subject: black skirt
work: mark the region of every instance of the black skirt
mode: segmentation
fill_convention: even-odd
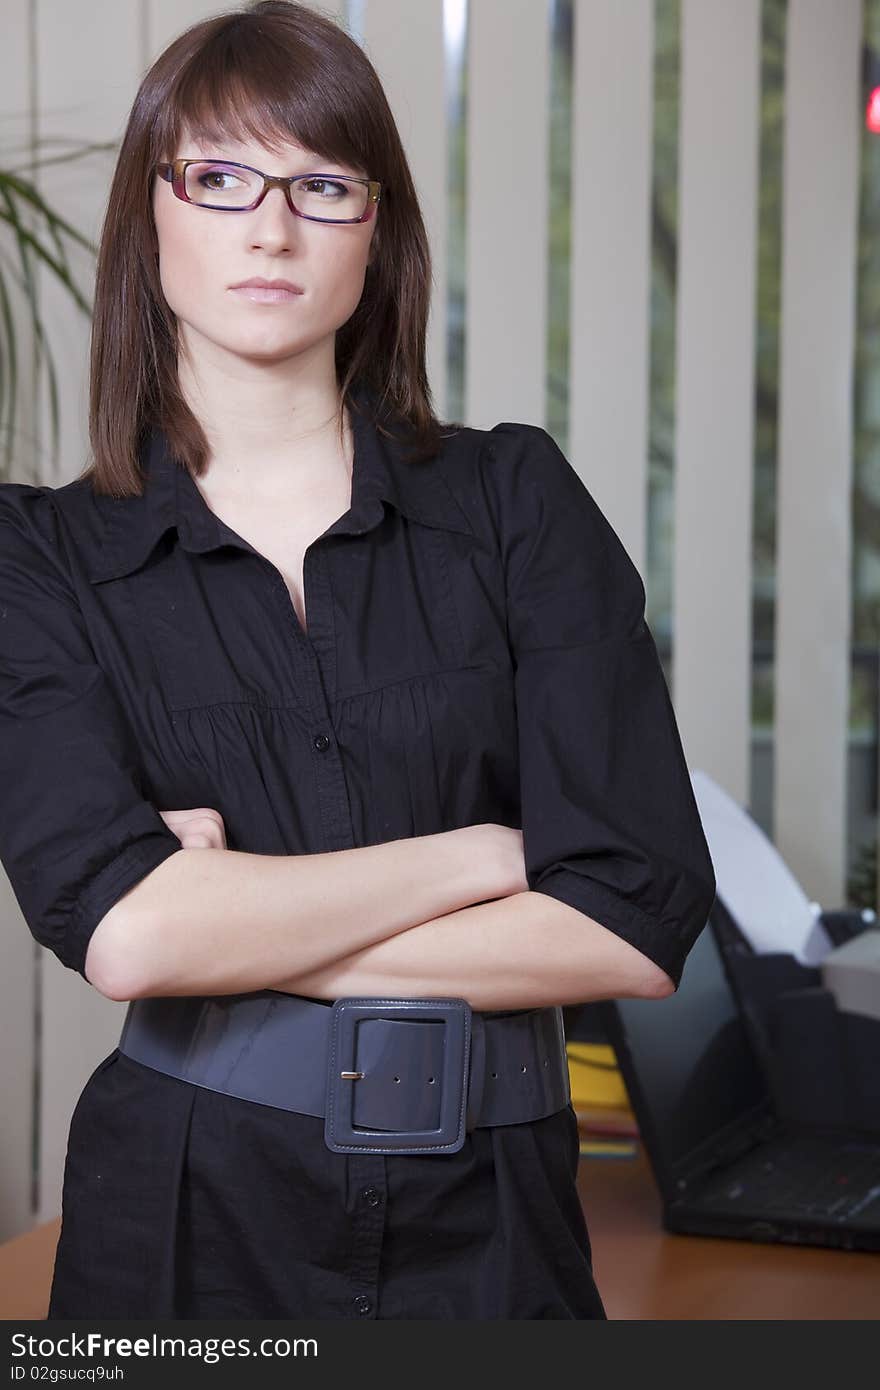
[[[572,1105],[537,1122],[473,1129],[454,1155],[340,1154],[326,1148],[322,1119],[241,1100],[158,1073],[114,1050],[90,1076],[72,1116],[64,1174],[62,1220],[48,1318],[161,1318],[605,1319],[606,1314],[592,1275],[590,1242],[576,1185],[579,1144]]]

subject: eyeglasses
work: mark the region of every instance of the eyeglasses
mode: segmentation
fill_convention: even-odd
[[[250,166],[234,162],[210,160],[191,160],[183,158],[154,166],[161,177],[171,183],[174,194],[183,201],[209,209],[236,212],[252,210],[260,205],[271,187],[281,188],[292,212],[309,220],[334,223],[359,223],[369,221],[374,216],[381,197],[380,181],[316,172],[289,177],[267,175]]]

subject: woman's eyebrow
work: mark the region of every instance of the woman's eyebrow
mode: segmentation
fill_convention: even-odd
[[[210,140],[199,140],[195,142],[200,149],[214,152],[220,148],[226,153],[226,157],[240,162],[251,163],[251,155],[247,147],[233,140],[225,139],[222,135]],[[315,152],[307,150],[302,150],[291,155],[293,161],[308,163],[334,162]],[[264,158],[269,152],[258,151],[255,157]]]
[[[296,157],[287,162],[291,173],[295,167],[297,173],[344,171],[348,171],[350,166],[344,162],[317,155],[312,155],[301,157]],[[236,156],[226,153],[221,154],[204,152],[207,147],[202,147],[204,151],[198,157],[203,158],[226,159],[227,161],[244,164],[250,167],[262,168],[262,162],[255,163],[253,158],[240,154]]]
[[[261,156],[257,155],[257,163],[244,148],[237,147],[236,143],[219,137],[215,140],[195,139],[189,141],[183,157],[237,163],[262,170]],[[359,176],[359,172],[354,165],[312,152],[308,152],[293,157],[288,164],[287,173],[305,174],[317,172],[337,172],[344,176]]]

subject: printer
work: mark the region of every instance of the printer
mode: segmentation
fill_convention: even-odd
[[[872,909],[825,909],[810,900],[764,831],[722,787],[701,769],[691,772],[692,782],[716,876],[717,892],[710,916],[743,1019],[781,1118],[796,1123],[880,1132],[880,923]]]

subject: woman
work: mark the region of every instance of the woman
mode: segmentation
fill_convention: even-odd
[[[424,359],[431,263],[410,172],[379,80],[359,46],[319,13],[275,0],[196,24],[160,55],[140,86],[118,158],[99,252],[92,347],[90,469],[61,489],[10,484],[0,489],[0,763],[4,777],[0,853],[33,936],[109,998],[132,1001],[119,1047],[90,1076],[72,1117],[49,1317],[605,1318],[576,1185],[579,1134],[567,1089],[560,1005],[631,994],[656,999],[674,989],[715,894],[713,872],[635,567],[580,479],[543,428],[505,422],[488,431],[443,427],[430,410]],[[252,280],[288,282],[284,293],[240,287]]]

